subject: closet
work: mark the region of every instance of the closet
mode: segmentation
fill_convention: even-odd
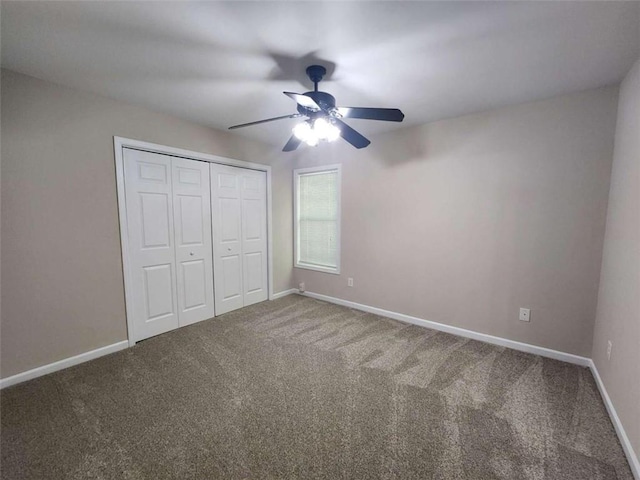
[[[134,342],[264,300],[268,298],[266,189],[266,172],[205,162],[123,147],[123,160],[129,268],[128,307],[128,320],[131,324]]]

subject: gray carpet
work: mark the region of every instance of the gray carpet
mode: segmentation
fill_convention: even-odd
[[[406,324],[295,295],[257,305],[141,342],[134,348],[7,389],[1,392],[1,470],[3,479],[268,479],[272,478],[331,479],[633,479],[591,374],[587,369]]]

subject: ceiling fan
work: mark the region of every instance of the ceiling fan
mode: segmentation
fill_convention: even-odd
[[[307,75],[314,85],[314,90],[301,94],[290,92],[282,92],[297,102],[297,113],[237,125],[229,127],[230,130],[283,119],[306,117],[304,121],[295,126],[291,137],[284,147],[282,151],[292,151],[298,148],[302,142],[314,147],[321,141],[333,141],[341,137],[356,148],[363,148],[371,144],[369,140],[344,122],[342,118],[350,118],[402,122],[404,115],[401,110],[388,108],[344,107],[336,107],[335,98],[327,92],[318,91],[318,84],[326,73],[325,67],[318,65],[311,65],[306,70]]]

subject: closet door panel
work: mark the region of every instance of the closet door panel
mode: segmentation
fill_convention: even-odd
[[[242,203],[242,243],[243,265],[243,290],[244,306],[267,300],[268,296],[267,229],[266,188],[266,172],[257,171],[245,169],[241,169]]]
[[[211,163],[210,167],[211,185],[211,209],[213,217],[214,267],[215,310],[218,315],[240,308],[244,305],[242,288],[243,282],[242,259],[242,214],[240,174],[242,169]]]
[[[179,321],[177,306],[173,206],[171,168],[171,157],[130,149],[124,149],[125,192],[127,212],[128,239],[131,263],[132,295],[133,312],[128,312],[129,320],[133,324],[134,340],[138,341],[177,328]]]
[[[222,269],[221,278],[225,280],[222,289],[223,300],[236,299],[241,297],[242,293],[242,279],[241,274],[242,270],[240,264],[241,260],[239,255],[226,255],[221,258]]]
[[[173,198],[175,225],[176,262],[178,271],[177,282],[179,321],[181,326],[187,325],[210,318],[214,316],[213,273],[210,200],[210,188],[208,163],[173,157],[172,162],[173,190]]]

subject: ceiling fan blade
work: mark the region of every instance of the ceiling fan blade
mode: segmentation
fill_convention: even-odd
[[[338,110],[343,118],[351,118],[375,120],[387,121],[402,122],[404,118],[404,115],[401,110],[388,108],[374,108],[352,107],[339,107]]]
[[[236,125],[229,127],[229,130],[260,124],[278,120],[290,118],[296,118],[304,116],[296,112],[296,114],[292,114],[261,120],[243,124]]]
[[[284,145],[283,151],[286,152],[296,150],[301,143],[301,140],[294,135],[292,135],[288,142]]]
[[[348,125],[342,121],[338,119],[334,119],[333,123],[340,129],[341,135],[343,139],[344,139],[355,147],[359,149],[367,146],[372,142],[352,128]]]
[[[305,95],[292,92],[282,92],[291,98],[295,101],[301,106],[314,111],[320,111],[321,107],[311,98]]]

